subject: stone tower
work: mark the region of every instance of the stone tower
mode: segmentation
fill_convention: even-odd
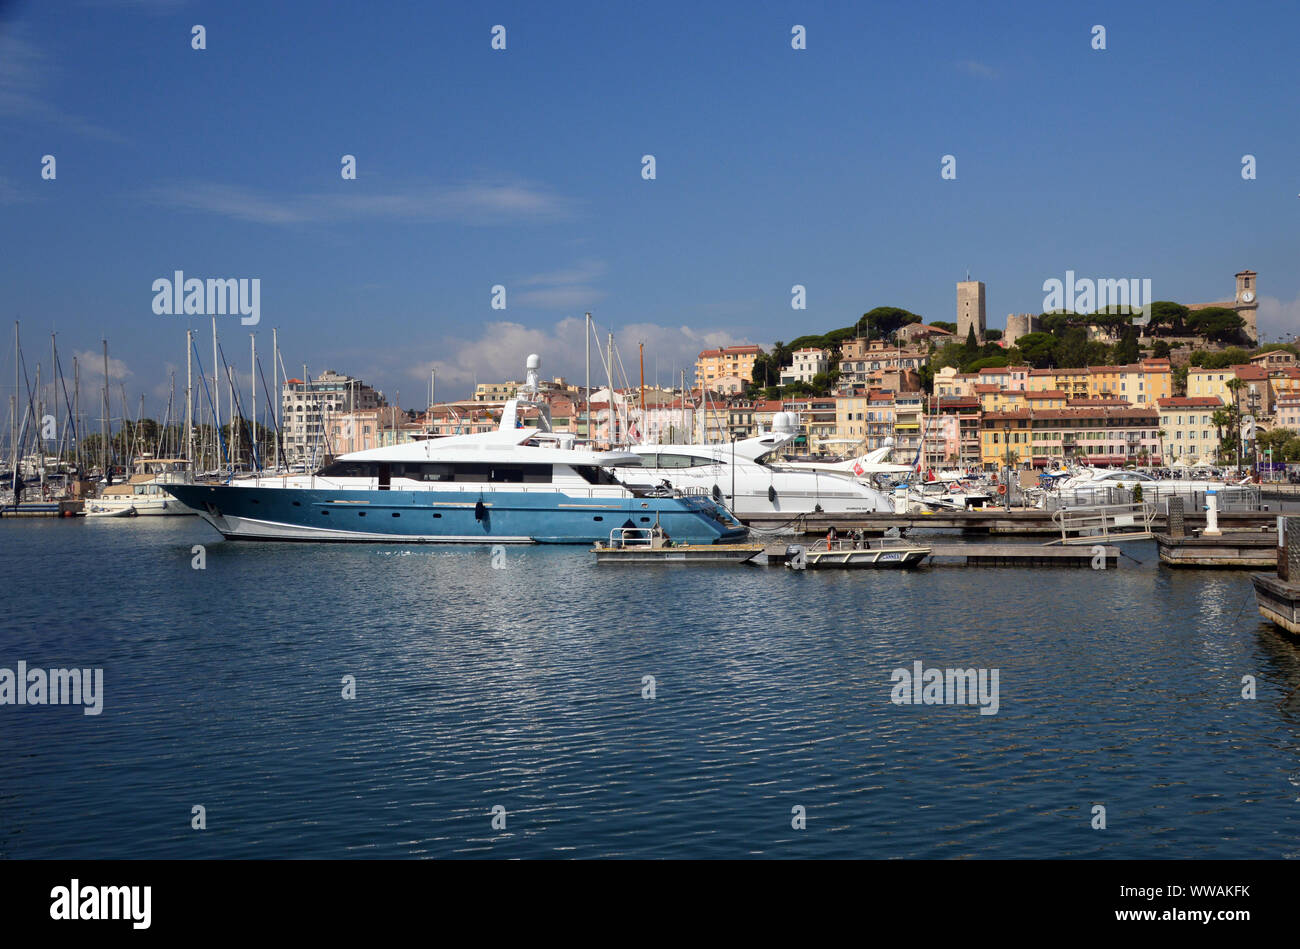
[[[969,328],[974,327],[977,341],[982,344],[985,337],[986,318],[985,307],[985,286],[981,281],[967,281],[957,282],[957,342],[964,343],[968,336]]]
[[[1006,326],[1003,337],[1004,344],[1008,347],[1014,345],[1017,339],[1022,336],[1039,331],[1041,326],[1041,320],[1039,314],[1008,314]]]
[[[1234,303],[1237,313],[1246,323],[1244,330],[1252,341],[1258,340],[1257,316],[1258,301],[1256,281],[1257,274],[1253,271],[1245,270],[1236,274],[1236,291]]]

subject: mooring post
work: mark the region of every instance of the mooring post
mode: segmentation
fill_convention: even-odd
[[[1218,525],[1218,501],[1216,489],[1210,486],[1206,493],[1206,527],[1203,533],[1206,536],[1220,536],[1221,532]]]

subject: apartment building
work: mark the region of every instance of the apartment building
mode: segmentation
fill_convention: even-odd
[[[1146,359],[1134,364],[1088,367],[1087,372],[1088,396],[1092,398],[1118,398],[1135,405],[1152,405],[1162,398],[1173,397],[1172,368],[1168,359]]]
[[[1209,462],[1215,458],[1220,439],[1220,433],[1213,423],[1213,414],[1225,405],[1218,397],[1171,397],[1159,399],[1161,455],[1164,463],[1169,464],[1179,459],[1192,464],[1196,461]]]
[[[1187,382],[1187,397],[1218,398],[1226,405],[1238,403],[1242,412],[1260,416],[1272,415],[1273,408],[1273,387],[1267,370],[1251,365],[1244,364],[1213,370],[1189,367]],[[1235,397],[1228,383],[1235,378],[1241,380],[1242,386]]]
[[[805,383],[811,383],[818,374],[827,372],[829,368],[829,355],[823,350],[819,348],[806,348],[794,351],[793,358],[792,365],[781,372],[780,385],[786,385],[794,382]]]
[[[981,422],[981,450],[983,463],[990,468],[1002,465],[1009,453],[1019,465],[1047,466],[1071,458],[1090,465],[1121,465],[1142,459],[1159,460],[1159,416],[1155,408],[1113,402],[1103,406],[1069,407],[1064,409],[1022,410],[1000,413],[986,413]]]
[[[285,452],[290,463],[319,464],[331,451],[329,443],[333,436],[331,429],[333,421],[345,414],[368,411],[386,405],[383,395],[360,380],[331,370],[327,370],[308,383],[294,377],[284,382],[281,394],[281,424]]]
[[[1068,398],[1087,398],[1089,394],[1089,383],[1088,370],[1083,368],[1074,369],[1030,369],[1027,379],[1027,390],[1051,390],[1064,391]]]
[[[740,345],[703,351],[698,355],[695,367],[695,381],[696,387],[719,392],[736,390],[738,380],[740,392],[752,381],[754,365],[759,355],[764,352],[758,345]],[[726,388],[718,388],[725,382]]]

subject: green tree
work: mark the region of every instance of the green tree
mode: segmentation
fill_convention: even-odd
[[[1137,328],[1128,325],[1122,332],[1119,343],[1115,346],[1112,356],[1115,365],[1127,365],[1135,363],[1140,359],[1140,353]]]
[[[1216,451],[1216,462],[1221,464],[1225,448],[1225,430],[1231,426],[1232,422],[1231,414],[1227,408],[1223,408],[1213,411],[1211,421],[1215,428],[1218,447]]]
[[[1033,368],[1050,368],[1055,366],[1059,341],[1052,333],[1036,332],[1020,336],[1016,342],[1016,346],[1020,351],[1026,363]]]
[[[1232,309],[1225,307],[1208,307],[1195,312],[1185,320],[1189,329],[1209,340],[1224,343],[1235,342],[1241,339],[1241,331],[1245,324],[1244,320]]]
[[[903,326],[922,322],[922,317],[901,308],[884,306],[875,308],[865,313],[857,322],[855,335],[864,335],[868,338],[883,339],[891,336]]]
[[[1169,301],[1153,301],[1149,307],[1148,327],[1153,336],[1167,329],[1170,335],[1184,335],[1186,331],[1185,323],[1190,312],[1189,308],[1180,304]]]

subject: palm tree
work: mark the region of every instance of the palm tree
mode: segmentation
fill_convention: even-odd
[[[1160,428],[1157,432],[1160,460],[1160,464],[1164,465],[1168,464],[1168,460],[1165,455],[1163,444],[1164,439],[1167,435],[1167,430]]]
[[[1233,421],[1235,466],[1240,469],[1241,464],[1241,449],[1240,426],[1241,422],[1240,399],[1240,392],[1245,386],[1244,380],[1235,377],[1225,382],[1225,386],[1233,395]]]
[[[1231,425],[1232,420],[1230,414],[1226,408],[1215,410],[1211,417],[1211,420],[1216,429],[1216,436],[1218,440],[1218,447],[1216,447],[1216,463],[1222,463],[1222,446],[1224,439],[1224,429]]]

